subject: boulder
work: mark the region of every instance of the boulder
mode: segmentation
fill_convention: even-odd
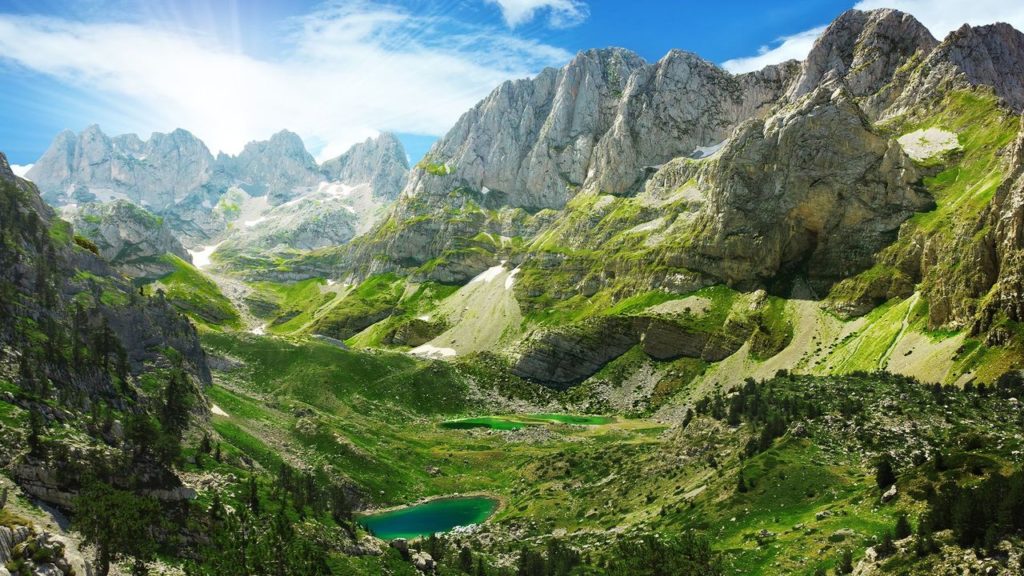
[[[897,488],[895,484],[887,490],[882,494],[881,499],[882,502],[889,502],[893,500],[897,497]]]
[[[432,573],[436,565],[434,560],[428,552],[415,550],[411,552],[410,560],[416,568],[418,570],[425,573]]]

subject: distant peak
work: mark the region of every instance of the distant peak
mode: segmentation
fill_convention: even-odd
[[[13,181],[16,177],[12,170],[5,154],[6,153],[0,152],[0,180]]]

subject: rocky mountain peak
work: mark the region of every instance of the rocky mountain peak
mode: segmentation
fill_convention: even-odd
[[[838,17],[817,40],[802,67],[800,76],[789,91],[789,99],[794,100],[808,93],[824,81],[834,78],[844,78],[854,96],[866,96],[875,93],[893,77],[893,73],[917,53],[927,54],[939,43],[926,28],[911,15],[892,9],[881,9],[871,11],[849,10]]]
[[[16,177],[11,168],[7,159],[6,155],[2,152],[0,152],[0,179],[7,181],[14,181]]]
[[[162,208],[181,200],[207,179],[213,159],[205,145],[191,134],[182,130],[168,134],[155,133],[145,143],[133,134],[109,138],[98,125],[91,125],[77,135],[70,131],[60,133],[45,153],[34,165],[27,176],[40,187],[47,201],[54,203],[105,201],[121,198],[143,205]]]
[[[936,51],[936,60],[940,58],[952,64],[973,84],[982,84],[992,86],[997,94],[1016,110],[1024,110],[1024,34],[1004,22],[990,25],[972,27],[965,25],[950,34]]]
[[[561,208],[582,189],[618,194],[629,193],[643,177],[648,168],[723,142],[731,129],[746,118],[763,114],[785,89],[792,76],[793,65],[778,66],[763,74],[734,76],[692,53],[674,49],[657,62],[649,64],[636,54],[618,47],[580,52],[563,69],[547,69],[534,78],[504,83],[462,117],[413,172],[404,193],[410,196],[445,197],[451,189],[460,188],[480,192],[491,205],[530,209]]]
[[[391,200],[397,197],[405,183],[409,168],[407,156],[404,148],[396,136],[390,133],[382,133],[375,138],[370,138],[353,146],[342,155],[324,162],[320,168],[328,180],[340,182],[347,185],[370,183],[374,197]]]
[[[254,141],[247,144],[237,157],[228,157],[220,161],[223,169],[227,174],[241,182],[248,193],[255,196],[269,195],[273,202],[278,203],[291,197],[297,187],[316,185],[321,179],[316,162],[306,149],[300,137],[293,132],[282,130],[265,141]]]

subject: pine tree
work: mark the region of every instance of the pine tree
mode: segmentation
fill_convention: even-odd
[[[459,564],[459,569],[466,574],[472,574],[474,564],[472,551],[468,546],[464,546],[460,549],[458,562]]]
[[[884,558],[892,555],[895,551],[895,546],[892,533],[888,532],[884,533],[880,543],[876,547],[876,551],[880,557]]]
[[[854,568],[853,563],[853,555],[851,550],[845,549],[842,553],[838,564],[836,570],[838,574],[848,574],[852,573]]]
[[[879,488],[884,490],[893,485],[896,481],[896,476],[891,462],[888,456],[883,456],[878,462],[876,466],[876,482]]]
[[[89,482],[75,501],[75,514],[72,524],[82,535],[86,543],[97,547],[96,572],[98,576],[107,576],[110,564],[125,556],[133,556],[143,565],[154,557],[156,552],[156,540],[153,533],[160,523],[160,507],[154,499],[138,497],[128,492],[115,489],[103,482]]]
[[[896,540],[901,540],[911,535],[912,529],[906,513],[902,513],[898,515],[894,529],[894,536]]]
[[[741,471],[738,477],[737,492],[744,493],[748,492],[748,487],[744,479],[742,471]]]
[[[260,503],[258,491],[258,487],[255,474],[249,475],[246,504],[253,515],[259,515],[260,511]]]
[[[37,458],[45,458],[46,454],[45,443],[42,437],[44,426],[43,418],[39,411],[32,408],[29,412],[29,420],[30,428],[29,432],[28,443],[31,455]]]

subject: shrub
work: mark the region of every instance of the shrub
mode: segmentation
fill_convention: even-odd
[[[78,235],[74,235],[74,242],[79,246],[84,249],[89,251],[98,256],[99,252],[98,246],[92,241],[85,237]]]

